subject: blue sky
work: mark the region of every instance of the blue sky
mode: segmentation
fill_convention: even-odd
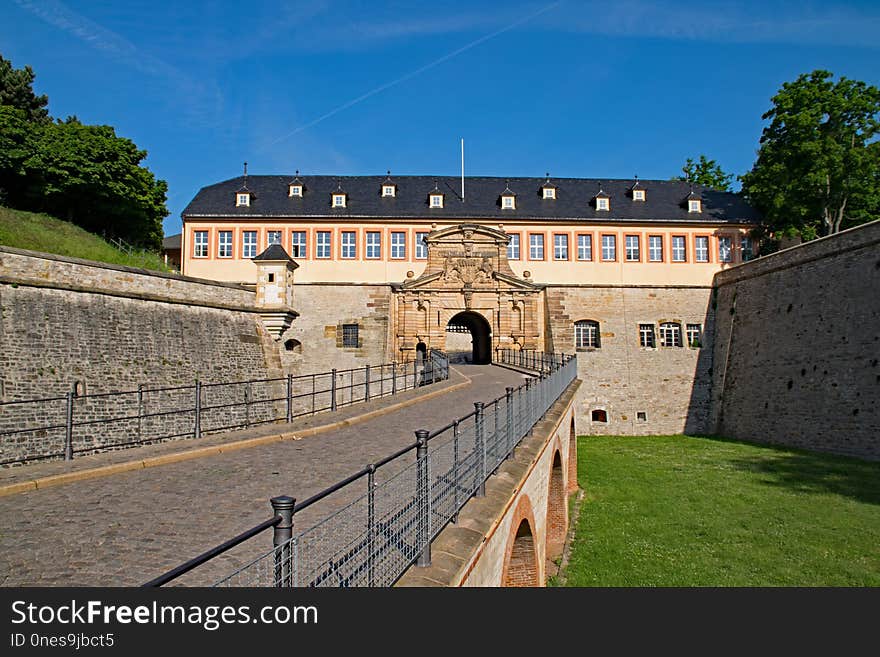
[[[704,153],[737,175],[751,168],[770,98],[782,83],[817,68],[880,86],[880,2],[679,2],[624,0],[617,2],[449,2],[273,1],[223,2],[144,0],[4,0],[0,5],[0,53],[18,67],[30,64],[37,74],[36,91],[48,94],[53,116],[77,115],[83,122],[111,125],[149,152],[146,165],[169,184],[166,235],[180,231],[180,213],[200,187],[239,175],[246,159],[253,174],[383,174],[458,175],[460,165],[459,139],[464,137],[468,175],[624,178],[668,178],[679,173],[685,159]]]

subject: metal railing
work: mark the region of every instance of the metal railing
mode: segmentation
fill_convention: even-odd
[[[133,390],[87,394],[80,393],[81,384],[74,383],[71,390],[62,396],[0,402],[0,465],[61,457],[68,461],[78,454],[188,437],[195,438],[208,434],[294,419],[398,393],[448,378],[448,357],[440,350],[431,350],[427,359],[294,376],[226,382],[204,382],[197,380],[191,385],[155,387],[139,385]]]
[[[271,499],[275,517],[144,585],[159,587],[273,526],[273,548],[215,583],[214,586],[391,586],[414,563],[423,566],[431,564],[431,542],[446,525],[456,520],[459,511],[471,497],[484,495],[486,480],[495,472],[578,375],[575,356],[537,353],[524,368],[536,364],[535,376],[517,388],[508,387],[505,394],[489,402],[474,402],[474,411],[435,431],[417,429],[415,442],[374,463],[301,502],[287,495]],[[335,510],[300,532],[294,532],[294,517],[324,500]],[[496,352],[496,363],[519,364],[518,352]]]

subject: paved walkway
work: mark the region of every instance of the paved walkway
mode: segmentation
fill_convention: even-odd
[[[488,401],[502,394],[506,386],[521,384],[523,375],[497,366],[455,366],[448,385],[470,379],[472,384],[349,426],[297,440],[289,440],[0,497],[0,584],[7,586],[135,586],[272,516],[268,498],[286,493],[301,500],[413,441],[415,428],[437,428],[473,410],[472,401]],[[399,402],[404,396],[349,407],[336,414],[324,414],[290,425],[276,425],[232,435],[139,448],[79,459],[72,463],[48,463],[3,471],[0,482],[121,461],[143,459],[146,455],[167,453],[250,436],[265,435],[333,421]],[[181,578],[180,584],[203,585],[211,583],[272,547],[269,531]],[[296,519],[301,527],[317,519],[317,510],[308,509]]]

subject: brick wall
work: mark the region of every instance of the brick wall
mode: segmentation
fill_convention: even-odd
[[[731,269],[716,275],[717,336],[715,344],[711,426],[715,433],[731,438],[788,445],[880,460],[880,290],[880,222],[875,222],[823,239],[797,246]]]
[[[551,286],[546,289],[546,333],[548,350],[571,353],[575,351],[574,321],[596,320],[600,327],[600,348],[578,351],[579,378],[583,381],[577,405],[577,430],[579,434],[650,435],[705,432],[709,409],[714,315],[711,306],[711,290],[707,288],[659,286],[655,287]],[[660,347],[659,322],[678,322],[684,332],[688,323],[703,325],[703,348],[675,347]],[[639,325],[643,323],[654,324],[656,348],[640,347]],[[593,410],[604,411],[608,422],[592,421]]]

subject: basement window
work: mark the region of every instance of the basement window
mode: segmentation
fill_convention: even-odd
[[[359,324],[342,324],[342,346],[345,347],[357,348],[359,340]]]
[[[640,412],[637,412],[637,422],[643,423],[647,421],[647,416],[646,412],[642,411],[638,411]]]
[[[594,409],[591,413],[591,422],[607,423],[608,422],[606,410],[602,409]]]

